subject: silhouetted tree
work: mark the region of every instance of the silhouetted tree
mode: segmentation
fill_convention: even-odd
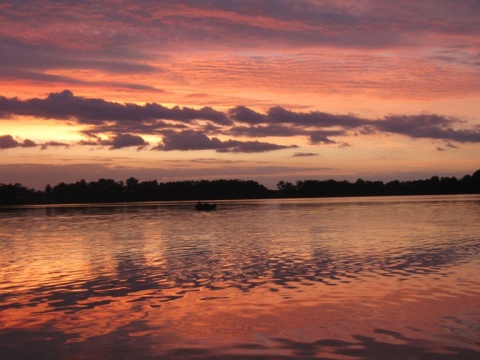
[[[14,184],[0,184],[0,204],[5,205],[16,205],[21,204],[38,203],[39,197],[35,191],[27,188],[18,183]]]

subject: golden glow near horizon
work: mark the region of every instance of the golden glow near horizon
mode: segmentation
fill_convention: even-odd
[[[132,176],[150,178],[162,172],[173,178],[196,178],[241,177],[273,183],[286,178],[323,177],[368,177],[372,179],[415,178],[434,175],[461,176],[477,170],[480,138],[480,102],[478,54],[476,22],[478,9],[463,1],[454,5],[440,1],[433,13],[430,4],[419,4],[414,11],[401,1],[387,6],[374,1],[357,5],[303,2],[303,6],[271,3],[278,9],[272,12],[247,1],[240,6],[228,3],[221,6],[213,4],[153,3],[143,10],[131,0],[101,2],[94,10],[81,4],[55,4],[55,17],[50,6],[33,6],[7,2],[2,8],[0,32],[4,58],[0,63],[0,156],[0,182],[19,182],[28,186],[44,186],[34,181],[36,171],[50,173],[48,165],[57,169],[49,179],[52,183],[64,181],[59,167],[71,164],[85,164],[84,176],[122,177],[126,171]],[[104,160],[108,159],[109,167],[94,167]],[[45,164],[42,168],[27,168],[29,164]],[[65,168],[72,178],[79,174]]]

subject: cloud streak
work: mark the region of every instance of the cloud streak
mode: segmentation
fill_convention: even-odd
[[[28,1],[6,0],[1,3],[0,19],[3,25],[0,31],[0,78],[12,80],[86,88],[96,85],[106,89],[114,88],[130,91],[161,92],[164,87],[201,84],[205,87],[216,85],[245,88],[255,80],[257,86],[286,90],[299,87],[313,92],[346,91],[370,91],[379,96],[439,96],[445,93],[479,94],[477,82],[472,80],[472,73],[478,75],[478,41],[480,8],[476,0],[439,0],[434,3],[409,0],[371,0],[358,2],[354,5],[349,1],[274,0],[206,1],[179,0],[174,2],[163,0],[155,1],[111,0],[102,2],[37,0]],[[462,65],[452,71],[451,63]],[[217,57],[213,55],[224,52],[230,55]],[[434,81],[444,76],[450,81]],[[294,76],[289,70],[296,68]]]
[[[372,48],[397,46],[419,41],[422,37],[410,38],[404,34],[434,34],[462,37],[479,30],[477,19],[480,14],[480,9],[476,0],[465,0],[457,2],[437,0],[434,9],[430,3],[413,1],[373,0],[358,2],[353,7],[350,1],[321,2],[306,0],[252,0],[223,2],[212,0],[202,1],[182,0],[174,2],[163,0],[153,2],[149,1],[115,0],[98,2],[94,8],[89,1],[75,2],[54,2],[50,0],[35,0],[28,3],[9,0],[3,2],[4,21],[27,39],[27,34],[22,32],[18,22],[25,28],[33,27],[41,20],[46,24],[43,36],[38,36],[44,41],[50,38],[52,43],[60,41],[61,46],[94,48],[100,42],[106,47],[120,48],[122,44],[135,42],[153,44],[154,39],[163,46],[174,47],[183,41],[189,44],[215,44],[219,46],[259,46],[295,43],[304,46],[332,45],[342,47],[361,47]],[[75,26],[80,20],[85,27],[80,30]],[[73,37],[79,40],[78,44],[66,41]],[[176,31],[176,37],[166,37],[172,30]],[[126,22],[130,25],[124,28],[117,26]],[[55,13],[51,12],[51,4],[55,4]],[[57,29],[61,24],[62,33]]]

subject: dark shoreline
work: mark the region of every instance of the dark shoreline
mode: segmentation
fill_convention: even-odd
[[[93,203],[111,203],[157,201],[220,200],[294,198],[317,198],[371,196],[439,195],[472,194],[480,194],[480,170],[476,170],[472,175],[466,175],[459,179],[452,177],[441,177],[435,176],[425,180],[401,181],[396,180],[385,183],[381,181],[371,181],[359,179],[355,182],[331,180],[299,180],[294,184],[289,182],[281,181],[277,184],[277,190],[270,190],[253,180],[206,180],[159,183],[155,180],[140,182],[132,177],[123,182],[110,179],[100,179],[96,181],[87,182],[83,180],[68,184],[62,182],[54,186],[47,185],[44,191],[29,189],[19,184],[0,184],[0,205],[74,204]]]

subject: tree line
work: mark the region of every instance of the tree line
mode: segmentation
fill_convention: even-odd
[[[253,180],[213,180],[183,181],[160,183],[155,180],[141,182],[133,177],[123,181],[117,181],[110,179],[100,179],[96,181],[87,182],[83,180],[68,184],[62,182],[54,186],[47,185],[43,191],[26,188],[20,184],[0,184],[0,205],[54,204],[77,203],[98,203],[121,202],[156,201],[202,200],[279,198],[284,197],[319,197],[364,196],[412,195],[471,194],[480,194],[480,169],[470,175],[466,175],[459,179],[452,177],[441,177],[435,176],[425,180],[401,181],[396,180],[385,183],[381,181],[371,181],[359,179],[354,182],[331,180],[302,180],[295,183],[280,181],[276,190],[270,190]]]
[[[141,182],[132,176],[124,182],[101,178],[97,181],[87,182],[83,179],[74,183],[66,183],[62,182],[54,186],[47,185],[44,191],[38,191],[24,187],[20,184],[0,184],[0,205],[39,204],[96,203],[154,201],[206,200],[207,199],[232,199],[265,198],[271,193],[266,187],[254,181],[248,180],[216,180],[184,181],[160,183],[155,180]]]
[[[385,183],[381,181],[370,181],[359,179],[353,183],[347,181],[323,180],[310,180],[298,181],[294,184],[288,182],[280,181],[277,185],[278,190],[286,197],[328,197],[351,196],[384,196],[407,195],[433,195],[456,194],[476,194],[480,193],[480,170],[470,175],[463,176],[460,180],[454,177],[442,177],[434,176],[429,179],[424,180],[402,181],[396,180]]]

